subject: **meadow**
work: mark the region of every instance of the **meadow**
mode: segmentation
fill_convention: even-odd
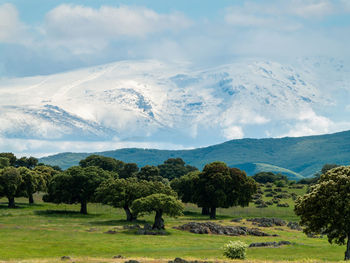
[[[61,256],[70,256],[69,262],[123,262],[129,259],[141,259],[145,262],[166,262],[178,256],[189,260],[222,261],[231,261],[224,257],[222,248],[224,244],[231,240],[240,240],[246,243],[288,240],[293,244],[279,247],[253,248],[248,248],[246,262],[274,262],[287,261],[302,262],[339,261],[343,259],[345,247],[329,244],[326,238],[310,238],[300,231],[292,230],[285,226],[281,227],[259,227],[263,232],[280,235],[276,237],[232,236],[205,234],[195,234],[172,228],[191,221],[198,221],[205,222],[210,221],[207,216],[201,215],[199,208],[191,204],[186,204],[184,215],[177,218],[164,217],[167,234],[162,236],[144,235],[137,235],[134,229],[124,229],[123,226],[132,224],[125,221],[125,215],[123,210],[99,204],[88,204],[88,215],[80,215],[79,210],[79,205],[74,205],[43,203],[40,195],[35,195],[35,205],[27,205],[27,199],[21,198],[16,199],[18,208],[9,210],[5,199],[0,199],[0,260],[14,262],[61,262]],[[293,199],[286,200],[291,207],[276,207],[275,204],[266,208],[256,208],[254,204],[244,208],[236,207],[225,209],[218,209],[218,217],[213,222],[224,225],[230,225],[253,226],[244,219],[256,217],[276,217],[289,221],[299,221],[293,211]],[[151,224],[155,215],[141,217],[134,224],[142,225],[146,223]],[[288,189],[289,192],[304,193],[305,189]],[[230,222],[235,218],[243,218],[242,222]],[[112,259],[117,255],[121,255],[127,259]],[[106,234],[110,230],[116,234]]]

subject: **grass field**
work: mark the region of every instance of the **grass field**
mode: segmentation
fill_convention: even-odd
[[[133,230],[123,230],[125,216],[122,210],[98,204],[88,204],[89,215],[82,215],[78,213],[79,209],[78,205],[57,205],[40,202],[40,196],[36,196],[36,205],[28,205],[26,199],[20,198],[16,199],[18,208],[14,209],[7,209],[5,199],[0,199],[0,260],[16,262],[61,262],[60,257],[65,256],[70,256],[74,262],[122,262],[126,260],[112,259],[116,255],[120,254],[129,259],[136,259],[141,258],[145,261],[154,262],[165,262],[176,257],[214,261],[229,261],[222,256],[222,246],[230,240],[240,240],[248,244],[255,242],[289,240],[292,245],[275,248],[249,248],[247,252],[247,262],[287,261],[304,262],[339,261],[343,259],[345,246],[330,245],[325,238],[309,238],[301,232],[282,227],[260,228],[265,232],[278,234],[278,237],[259,237],[247,236],[233,237],[218,235],[200,235],[174,229],[173,227],[195,220],[209,221],[207,217],[200,215],[200,211],[195,205],[186,205],[184,216],[175,219],[165,217],[166,229],[169,235],[161,236],[154,236],[136,235]],[[290,221],[297,221],[297,217],[293,214],[292,199],[288,208],[281,208],[274,206],[263,208],[257,208],[253,205],[246,208],[240,208],[218,209],[218,219],[214,222],[226,225],[240,225],[251,226],[250,222],[244,220],[239,223],[230,222],[231,218],[268,217],[278,217]],[[152,223],[153,215],[141,217],[137,224]],[[115,230],[117,234],[105,234],[109,230]],[[302,194],[305,190],[301,189],[287,191],[298,191]]]

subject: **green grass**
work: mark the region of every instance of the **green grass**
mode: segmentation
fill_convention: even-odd
[[[276,248],[256,248],[248,249],[247,260],[254,262],[261,262],[266,260],[277,261],[285,260],[298,262],[310,260],[321,261],[337,261],[342,260],[345,250],[344,246],[330,245],[325,238],[308,238],[301,232],[291,230],[286,227],[261,228],[264,232],[275,233],[280,237],[259,237],[247,236],[233,237],[217,235],[204,235],[194,234],[174,229],[173,227],[195,220],[209,221],[207,217],[200,215],[200,210],[193,205],[186,205],[185,215],[176,219],[165,217],[167,236],[144,236],[136,235],[133,230],[125,230],[121,227],[126,224],[123,210],[97,204],[88,204],[89,215],[79,215],[79,205],[59,205],[42,203],[37,195],[37,204],[31,206],[27,204],[25,199],[16,199],[19,208],[13,209],[8,209],[4,199],[0,199],[0,260],[44,260],[41,262],[51,262],[57,260],[62,256],[67,255],[79,262],[92,262],[96,259],[106,259],[95,262],[108,262],[114,256],[120,254],[128,258],[146,258],[161,261],[178,257],[215,261],[225,260],[222,254],[222,246],[230,240],[240,240],[247,243],[255,242],[289,240],[293,245]],[[272,216],[294,221],[298,219],[293,212],[293,207],[285,208],[271,207],[260,209],[253,206],[245,208],[218,209],[218,218],[215,222],[228,225],[242,225],[251,226],[249,222],[233,223],[229,221],[234,217],[249,217]],[[141,217],[137,224],[152,223],[153,215]],[[105,234],[104,232],[115,229],[118,234]]]

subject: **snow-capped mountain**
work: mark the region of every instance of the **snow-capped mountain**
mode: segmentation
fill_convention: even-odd
[[[350,84],[349,69],[343,61],[334,59],[320,58],[303,58],[290,63],[281,63],[264,60],[242,60],[226,65],[204,69],[193,68],[189,63],[168,63],[157,61],[125,61],[53,75],[16,79],[0,79],[0,146],[5,150],[19,152],[51,152],[75,150],[96,150],[96,143],[89,148],[90,142],[102,142],[97,148],[101,150],[111,149],[122,146],[140,146],[180,148],[207,145],[231,139],[244,137],[293,136],[332,132],[350,128],[349,112]],[[84,147],[77,148],[73,141],[86,142]],[[22,145],[17,150],[14,145]]]

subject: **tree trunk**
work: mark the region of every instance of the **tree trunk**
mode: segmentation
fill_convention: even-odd
[[[137,216],[133,215],[128,206],[124,206],[123,208],[126,214],[126,220],[130,222],[134,220],[136,220]]]
[[[28,199],[29,197],[29,204],[34,204],[34,201],[32,193],[31,195],[30,193]]]
[[[87,202],[85,201],[81,201],[81,206],[80,213],[83,214],[87,214]]]
[[[157,229],[162,230],[160,229],[165,229],[164,224],[164,220],[162,218],[162,211],[160,210],[161,211],[156,211],[155,219],[152,229]]]
[[[344,260],[350,260],[350,234],[348,234],[347,247],[345,254],[345,256]]]
[[[8,197],[8,208],[15,208],[15,201],[14,197]]]
[[[210,219],[216,219],[216,207],[212,207],[210,211]]]
[[[209,212],[209,208],[207,207],[202,207],[202,211],[201,214],[204,215],[209,215],[210,213]]]

